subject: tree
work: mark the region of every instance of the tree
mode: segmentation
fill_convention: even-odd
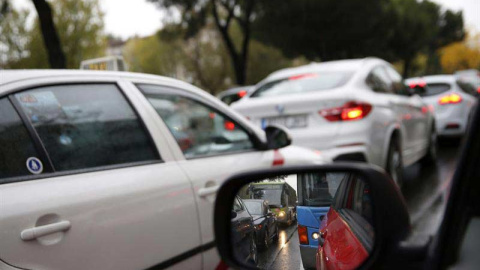
[[[63,69],[67,67],[66,66],[65,56],[62,49],[59,37],[57,33],[53,19],[52,11],[49,4],[46,0],[32,0],[38,15],[38,18],[40,23],[40,27],[43,37],[43,41],[48,53],[48,57],[51,68]]]
[[[170,9],[174,8],[180,11],[182,18],[180,23],[185,29],[186,38],[193,36],[204,26],[209,18],[213,18],[215,25],[219,32],[229,55],[235,75],[237,84],[245,85],[248,63],[249,44],[251,39],[251,26],[254,16],[254,9],[260,0],[164,0],[147,0],[151,2],[157,3],[160,7]],[[242,37],[239,44],[235,44],[234,39],[231,33],[231,25],[238,24],[241,29]]]
[[[82,60],[97,57],[104,55],[106,46],[105,39],[103,32],[103,15],[100,10],[98,0],[87,0],[83,1],[69,0],[56,0],[51,2],[54,19],[62,46],[62,51],[65,55],[65,64],[64,68],[77,69]],[[43,31],[42,33],[40,22],[36,21],[32,29],[29,31],[18,29],[24,29],[25,19],[18,18],[15,22],[11,21],[15,26],[6,37],[10,37],[18,42],[22,41],[21,57],[13,57],[16,46],[8,45],[9,56],[5,57],[10,64],[5,66],[12,68],[59,68],[59,65],[52,65],[48,49],[45,45]]]
[[[28,56],[28,52],[26,50],[26,46],[29,40],[28,35],[28,31],[25,26],[28,13],[27,11],[18,11],[13,9],[9,6],[7,1],[0,2],[0,50],[0,68],[14,68],[19,65],[22,59]]]
[[[470,41],[480,40],[480,34],[477,35],[470,38],[463,42],[456,42],[444,47],[440,51],[440,61],[442,68],[445,73],[452,73],[458,70],[469,69],[480,69],[480,43],[472,42]]]
[[[382,56],[386,53],[385,49],[388,38],[393,34],[391,30],[391,17],[387,15],[387,0],[366,0],[362,1],[340,0],[284,0],[280,1],[268,0],[257,8],[256,19],[252,26],[254,38],[264,43],[278,48],[288,57],[304,56],[310,60],[319,61],[361,57],[373,55]]]

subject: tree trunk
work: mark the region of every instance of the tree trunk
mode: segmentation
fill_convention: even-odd
[[[411,64],[411,58],[405,58],[404,60],[403,77],[404,79],[408,78],[409,72],[410,72]]]
[[[65,56],[62,49],[59,37],[57,33],[53,19],[52,11],[49,4],[44,0],[32,0],[38,15],[39,20],[42,33],[44,44],[48,54],[49,63],[51,68],[56,69],[66,69],[66,63]]]

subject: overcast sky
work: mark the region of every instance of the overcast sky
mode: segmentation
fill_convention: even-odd
[[[155,33],[162,25],[161,19],[165,14],[154,5],[144,0],[99,0],[103,11],[105,12],[105,27],[106,33],[121,37],[125,39],[134,35],[145,36]],[[468,30],[474,27],[475,31],[480,31],[480,0],[432,0],[445,7],[456,11],[463,10],[465,24]],[[14,0],[13,3],[15,7],[23,7],[33,9],[33,5],[31,4],[31,0]]]

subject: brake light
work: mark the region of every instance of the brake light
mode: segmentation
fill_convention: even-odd
[[[299,240],[300,244],[304,245],[308,245],[309,244],[308,235],[307,227],[300,225],[298,225],[298,232]]]
[[[319,111],[320,116],[321,115],[329,121],[344,121],[359,120],[365,118],[370,112],[372,108],[371,104],[360,102],[356,102],[352,101],[346,103],[341,107],[326,109]]]
[[[224,124],[224,128],[229,131],[233,131],[235,128],[235,124],[233,122],[229,121],[225,121]]]
[[[422,81],[418,81],[420,82],[414,82],[409,84],[409,87],[413,89],[414,88],[418,87],[423,88],[426,86],[426,82]]]
[[[310,74],[304,74],[292,76],[287,79],[290,80],[297,80],[302,79],[313,78],[318,77],[318,74],[312,73],[308,73]]]
[[[452,94],[446,95],[440,98],[438,102],[439,102],[440,105],[452,104],[456,104],[462,102],[462,97],[459,95],[454,93]]]
[[[247,93],[247,91],[246,90],[242,90],[238,92],[238,96],[241,98],[243,98]]]
[[[477,93],[479,93],[480,95],[480,85],[477,89]]]

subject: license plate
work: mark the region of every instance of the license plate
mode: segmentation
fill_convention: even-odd
[[[307,127],[308,123],[307,122],[307,115],[294,115],[290,116],[286,116],[267,118],[263,118],[262,121],[262,128],[264,129],[269,125],[278,125],[283,126],[289,128],[300,128]]]

